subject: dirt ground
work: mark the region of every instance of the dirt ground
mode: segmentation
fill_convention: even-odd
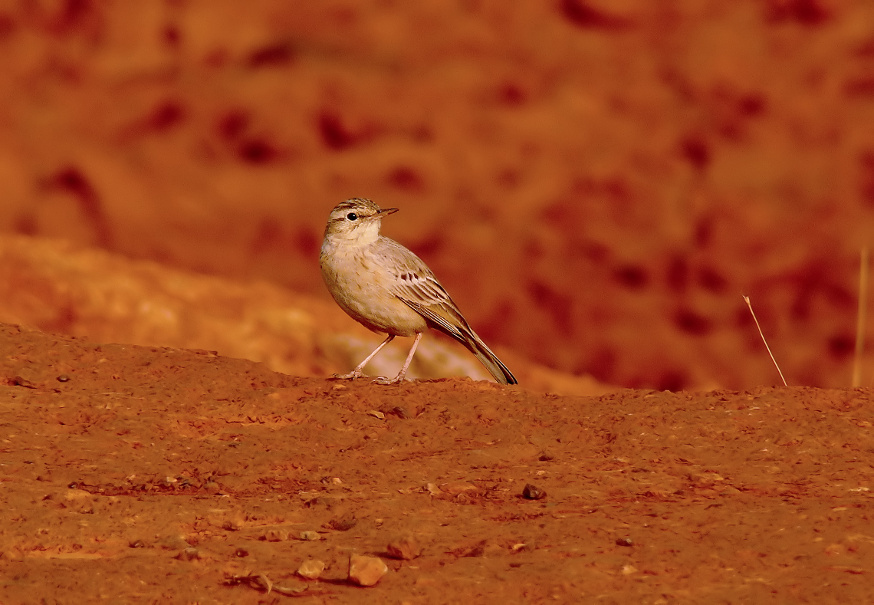
[[[0,330],[0,440],[0,500],[6,521],[0,531],[0,588],[4,603],[81,602],[278,603],[290,598],[277,591],[302,590],[310,602],[436,603],[539,602],[671,603],[676,602],[869,602],[872,598],[872,397],[868,389],[762,388],[750,391],[672,392],[629,390],[599,397],[556,396],[466,379],[430,380],[389,387],[283,375],[257,363],[191,350],[94,343],[3,324]],[[346,581],[351,553],[378,555],[390,570],[374,587],[359,587]],[[406,537],[421,554],[407,560],[388,557],[388,545]],[[327,564],[320,580],[303,580],[294,573],[309,558]]]

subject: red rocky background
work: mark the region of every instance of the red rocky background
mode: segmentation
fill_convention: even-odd
[[[8,233],[63,238],[135,258],[235,279],[266,280],[327,301],[315,260],[326,215],[336,202],[354,195],[403,209],[384,229],[427,260],[487,342],[553,368],[625,386],[677,389],[718,386],[741,388],[779,381],[741,296],[748,294],[790,384],[848,386],[854,342],[859,252],[869,242],[874,211],[874,14],[868,1],[790,0],[723,2],[472,1],[407,3],[341,0],[316,3],[181,1],[130,3],[49,0],[5,3],[0,12],[0,45],[5,69],[0,82],[0,229]]]

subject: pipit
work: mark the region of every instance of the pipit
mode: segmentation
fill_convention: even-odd
[[[396,212],[397,208],[382,209],[369,199],[353,198],[340,203],[330,213],[320,254],[320,263],[323,277],[328,289],[340,307],[354,319],[372,331],[387,334],[387,338],[350,373],[335,377],[347,379],[361,377],[365,366],[380,350],[397,336],[416,337],[399,374],[393,379],[378,377],[375,382],[389,384],[402,382],[426,328],[437,329],[463,344],[489,371],[498,383],[517,384],[515,377],[472,329],[446,291],[423,261],[409,250],[391,239],[380,235],[381,222],[384,217]]]

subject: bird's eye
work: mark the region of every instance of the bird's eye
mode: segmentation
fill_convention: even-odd
[[[356,213],[352,212],[351,211],[348,215],[347,213],[347,219],[350,221],[354,221],[358,219],[358,215]]]

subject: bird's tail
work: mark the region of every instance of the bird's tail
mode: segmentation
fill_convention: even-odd
[[[466,347],[470,350],[492,375],[496,381],[502,384],[518,384],[518,382],[512,373],[507,367],[471,329],[469,333],[464,335],[468,337],[464,343]]]
[[[481,363],[487,368],[497,382],[504,384],[519,384],[512,373],[470,327],[455,305],[443,291],[446,298],[442,303],[430,305],[399,296],[399,299],[424,317],[431,326],[461,343],[478,358]],[[437,285],[442,290],[442,286]]]

